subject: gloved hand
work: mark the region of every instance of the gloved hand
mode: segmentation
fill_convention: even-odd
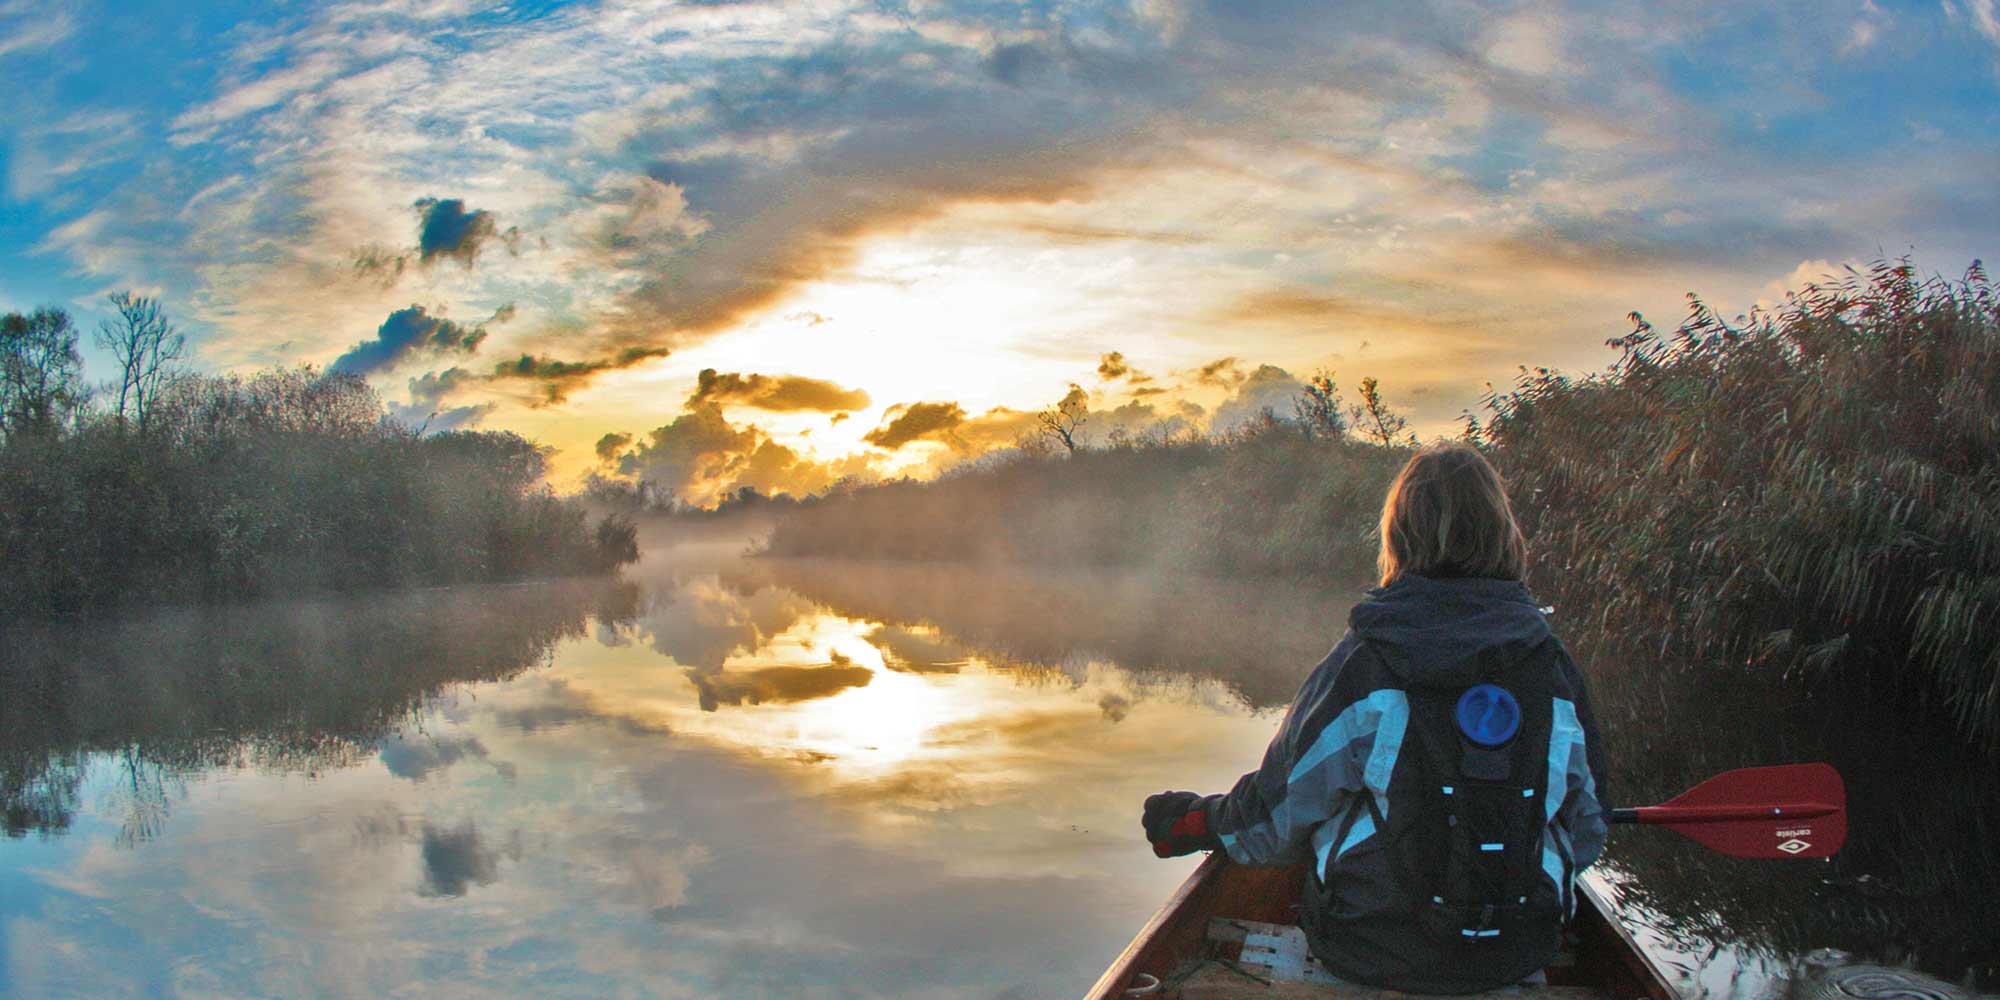
[[[1165,858],[1184,855],[1200,850],[1221,849],[1221,840],[1209,830],[1204,798],[1192,792],[1175,791],[1152,795],[1145,800],[1141,822],[1157,857]]]

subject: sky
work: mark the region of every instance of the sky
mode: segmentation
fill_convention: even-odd
[[[0,204],[0,311],[58,304],[93,329],[109,292],[155,294],[190,337],[190,363],[214,373],[308,364],[364,376],[412,426],[512,430],[551,446],[559,482],[595,474],[649,478],[698,503],[740,486],[805,493],[843,478],[932,473],[1015,443],[1039,410],[1075,393],[1089,441],[1227,430],[1269,407],[1285,414],[1302,378],[1328,370],[1348,395],[1369,375],[1423,434],[1440,434],[1522,366],[1601,369],[1633,310],[1671,329],[1692,292],[1737,313],[1848,265],[1890,255],[1953,276],[1993,248],[2000,194],[2000,14],[1995,1],[1593,4],[1072,2],[632,2],[64,3],[0,0]]]

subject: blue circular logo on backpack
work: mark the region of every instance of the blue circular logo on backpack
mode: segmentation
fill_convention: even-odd
[[[1496,684],[1480,684],[1467,689],[1456,703],[1455,718],[1460,731],[1475,744],[1487,747],[1497,747],[1509,741],[1518,730],[1521,719],[1520,706],[1511,693]]]

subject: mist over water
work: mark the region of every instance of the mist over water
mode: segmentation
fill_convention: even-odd
[[[1041,997],[1079,994],[1194,863],[1153,859],[1136,830],[1138,801],[1165,787],[1220,791],[1257,760],[1296,684],[1333,643],[1365,582],[1337,590],[1115,573],[1048,573],[739,558],[735,543],[654,548],[623,580],[433,590],[368,598],[160,613],[87,630],[46,629],[8,637],[1,723],[0,996],[189,996],[193,994],[760,997]],[[1773,713],[1778,685],[1719,687],[1658,665],[1589,663],[1617,762],[1619,805],[1657,801],[1719,769],[1831,757],[1848,772],[1856,834],[1836,863],[1729,862],[1659,830],[1618,831],[1607,873],[1690,992],[1777,994],[1800,955],[1831,946],[1959,979],[1976,966],[1992,977],[1994,924],[1971,904],[2000,886],[1985,838],[1999,795],[1878,707],[1865,746],[1815,703]]]

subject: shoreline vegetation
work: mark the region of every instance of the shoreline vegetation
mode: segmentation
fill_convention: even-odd
[[[1605,371],[1579,376],[1533,368],[1466,417],[1462,437],[1485,451],[1506,477],[1533,551],[1529,583],[1559,610],[1567,634],[1602,654],[1641,650],[1668,663],[1753,666],[1803,685],[1837,681],[1914,697],[1969,740],[2000,749],[2000,648],[1990,632],[2000,620],[2000,297],[1977,261],[1961,280],[1920,277],[1906,261],[1887,261],[1794,295],[1780,308],[1727,321],[1695,297],[1680,329],[1664,336],[1633,313],[1633,332],[1608,342],[1620,355]],[[1345,584],[1372,567],[1380,494],[1415,442],[1399,430],[1373,379],[1364,381],[1362,405],[1346,410],[1325,374],[1311,381],[1290,415],[1273,413],[1229,436],[1122,442],[1105,448],[1031,448],[983,458],[934,480],[858,486],[801,499],[741,497],[718,511],[676,514],[687,525],[751,516],[773,524],[763,555],[1139,568],[1165,573],[1280,577]]]
[[[152,300],[115,295],[116,316],[99,338],[118,362],[120,379],[97,392],[83,380],[75,327],[64,311],[47,308],[0,317],[0,566],[0,624],[70,617],[147,605],[224,602],[428,585],[495,582],[609,572],[637,558],[636,527],[622,514],[591,519],[582,500],[557,496],[545,485],[546,457],[540,446],[509,432],[455,431],[425,434],[388,418],[382,401],[360,376],[305,368],[269,370],[252,376],[202,376],[176,367],[181,341]]]

